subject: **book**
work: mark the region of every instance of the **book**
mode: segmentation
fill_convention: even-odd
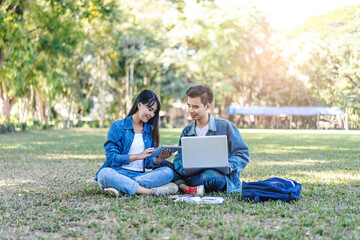
[[[153,151],[149,157],[153,157],[153,158],[158,156],[160,153],[162,151],[166,149],[170,149],[170,151],[175,152],[181,149],[181,146],[175,146],[167,145],[163,145],[161,146],[154,151]]]
[[[173,202],[185,202],[199,204],[221,204],[224,202],[224,198],[220,197],[201,197],[195,196],[188,194],[184,195],[174,195],[169,197],[172,198]]]

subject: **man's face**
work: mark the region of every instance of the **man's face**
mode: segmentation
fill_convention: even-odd
[[[205,105],[201,102],[201,98],[199,97],[193,97],[195,98],[188,97],[187,106],[187,110],[189,115],[191,116],[192,120],[199,120],[206,117],[207,116],[210,105],[211,104],[207,104],[204,106]]]

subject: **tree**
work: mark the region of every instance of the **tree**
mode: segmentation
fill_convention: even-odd
[[[17,98],[25,94],[27,85],[26,76],[30,69],[31,64],[34,60],[36,55],[29,37],[27,34],[27,25],[23,15],[25,9],[31,8],[31,3],[24,1],[1,1],[0,6],[0,28],[2,29],[0,39],[0,103],[2,103],[2,111],[6,119],[7,123],[10,123],[10,112]]]
[[[311,18],[302,26],[296,29],[291,34],[296,37],[312,34],[317,37],[319,43],[317,48],[312,53],[311,63],[304,69],[304,74],[309,76],[309,82],[312,86],[317,97],[327,104],[344,107],[347,112],[352,112],[359,115],[360,103],[360,74],[359,70],[360,62],[360,33],[356,29],[360,29],[360,6],[356,7],[348,7],[340,8],[323,15]],[[353,122],[354,126],[358,123]]]

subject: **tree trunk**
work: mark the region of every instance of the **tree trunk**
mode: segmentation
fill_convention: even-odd
[[[226,97],[224,93],[223,95],[224,97],[220,107],[220,117],[224,119],[225,119],[225,115],[226,109],[225,111],[226,105]]]
[[[171,127],[177,127],[176,119],[177,115],[177,113],[178,109],[174,107],[174,101],[172,98],[170,104],[172,107],[170,107],[168,111],[169,117],[169,123]]]
[[[272,129],[274,129],[276,124],[276,116],[272,116],[271,118],[271,122],[270,127]]]
[[[345,130],[349,130],[349,111],[348,107],[346,107],[345,118]]]
[[[316,124],[318,131],[320,128],[320,114],[317,114],[317,119]]]
[[[20,116],[19,118],[21,119],[19,119],[21,123],[25,123],[27,119],[28,107],[28,100],[25,96],[23,99],[19,99],[19,112]]]
[[[150,82],[148,76],[145,74],[143,77],[143,85],[147,87],[148,89],[150,86]]]
[[[130,105],[131,107],[131,103],[133,96],[134,80],[134,62],[132,59],[130,66],[130,80],[129,95],[129,99]]]
[[[210,113],[215,116],[215,112],[216,102],[216,97],[213,97],[213,100],[211,104]],[[219,110],[220,112],[221,111],[220,106],[218,113],[219,115]],[[218,117],[217,115],[216,117]]]
[[[93,84],[91,86],[85,97],[84,102],[85,103],[87,103],[89,100],[91,96],[97,82],[97,78],[95,78],[95,80]],[[79,115],[82,116],[84,111],[84,107],[85,107],[83,103],[80,108]]]
[[[224,99],[223,97],[223,102],[222,102],[220,111],[221,113],[221,118],[223,118],[229,120],[229,115],[226,114],[227,110],[229,107],[232,101],[232,100],[231,96],[226,96],[225,92],[224,94],[223,92]],[[214,102],[213,106],[215,107],[215,99],[214,97]]]
[[[101,77],[100,82],[101,80],[100,87],[100,118],[99,127],[102,128],[103,128],[105,103],[105,96],[104,92],[106,77],[106,73],[104,61],[101,61],[101,70],[100,72],[102,73],[100,77]]]
[[[16,96],[11,96],[13,97],[8,96],[9,88],[5,86],[3,87],[1,83],[0,86],[0,97],[3,106],[2,111],[6,119],[8,125],[9,123],[10,125],[10,115],[11,109],[13,106],[15,102],[16,98]]]
[[[72,107],[72,100],[68,110],[68,115],[66,124],[66,128],[70,128],[71,113]]]
[[[344,128],[343,125],[342,119],[341,119],[340,115],[336,115],[336,117],[338,124],[338,128],[342,128],[340,129]]]
[[[118,94],[118,104],[119,102],[118,107],[119,105],[118,118],[120,119],[124,118],[127,113],[124,112],[125,109],[124,108],[123,99],[124,89],[120,87],[116,88],[116,89],[118,93],[117,96]]]
[[[312,103],[310,98],[307,92],[306,94],[306,98],[309,105],[310,106],[312,106]]]
[[[126,113],[129,113],[131,102],[130,104],[129,91],[129,68],[126,62],[125,67],[126,76],[125,81],[126,81],[125,84],[125,105]]]
[[[4,51],[1,47],[0,49],[0,71],[1,71],[4,64],[4,61],[5,55]],[[10,46],[7,46],[7,50],[8,52],[11,48]]]
[[[4,63],[4,59],[5,55],[1,47],[0,49],[0,70],[1,72]]]
[[[71,93],[73,90],[71,89],[75,88],[74,89],[75,94],[77,94],[77,89],[76,85],[78,80],[79,80],[78,74],[81,68],[81,64],[83,57],[83,55],[79,55],[77,58],[77,60],[74,64],[75,68],[72,79],[72,86],[70,86],[70,88],[69,101],[73,102],[72,98],[73,99],[76,99],[73,101],[77,102],[76,97],[73,97]],[[75,107],[74,111],[73,120],[73,126],[76,126],[80,120],[84,109],[84,105],[82,104],[81,103],[81,107]],[[99,67],[99,62],[97,62],[98,64]],[[67,124],[70,125],[70,124],[71,123]],[[81,97],[80,100],[81,102]],[[84,100],[83,103],[85,102]]]
[[[46,102],[42,100],[42,95],[37,87],[35,87],[35,89],[36,97],[35,95],[36,101],[36,111],[38,116],[41,123],[42,124],[47,124],[46,108]]]
[[[36,101],[35,101],[33,85],[30,85],[30,110],[32,115],[33,121],[36,119],[35,107]]]
[[[13,97],[8,96],[9,89],[7,86],[3,86],[3,83],[0,82],[0,107],[2,106],[1,112],[3,113],[6,119],[8,125],[10,122],[10,115],[11,109],[15,102],[16,98],[16,96],[11,96]],[[0,71],[1,71],[4,64],[5,53],[4,52],[2,48],[0,48]],[[8,49],[10,48],[8,45]]]
[[[158,78],[158,94],[157,94],[159,98],[160,101],[161,91],[161,67],[159,64],[157,67],[158,72],[157,70]]]
[[[0,113],[1,115],[4,114],[3,109],[4,99],[2,87],[2,83],[0,81]]]
[[[11,123],[10,122],[10,113],[12,105],[11,103],[11,99],[7,97],[6,97],[4,102],[3,100],[3,112],[6,119],[7,124]]]

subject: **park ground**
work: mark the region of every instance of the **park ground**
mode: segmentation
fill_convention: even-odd
[[[238,194],[232,195],[218,194],[226,199],[223,205],[197,205],[186,203],[173,203],[168,197],[142,196],[122,196],[118,199],[102,194],[93,178],[104,160],[103,144],[106,139],[106,129],[70,129],[63,130],[33,131],[22,133],[0,135],[0,239],[61,239],[66,238],[89,239],[247,239],[360,239],[360,132],[331,131],[249,130],[239,130],[250,149],[251,159],[249,164],[242,173],[241,180],[248,181],[263,180],[272,176],[290,178],[302,184],[301,200],[293,203],[272,202],[256,203],[243,201]],[[161,144],[177,145],[181,129],[163,129],[161,133]]]

